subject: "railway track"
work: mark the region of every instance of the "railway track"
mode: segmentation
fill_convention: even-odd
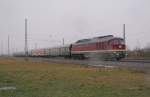
[[[149,70],[150,72],[150,62],[148,61],[146,61],[142,60],[144,61],[130,60],[114,61],[109,61],[93,60],[75,60],[71,59],[55,58],[31,58],[32,60],[39,61],[46,61],[52,63],[67,64],[79,64],[85,66],[89,66],[100,67],[104,66],[113,67],[117,67],[115,66],[119,67],[123,67],[136,69]]]
[[[150,63],[150,60],[144,59],[123,59],[117,62],[127,62],[140,63]]]

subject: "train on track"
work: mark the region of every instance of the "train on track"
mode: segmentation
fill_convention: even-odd
[[[72,44],[63,46],[55,47],[51,48],[47,48],[39,49],[28,51],[28,56],[33,57],[61,57],[77,59],[87,59],[95,57],[99,59],[103,59],[106,60],[108,59],[119,60],[125,57],[126,55],[126,46],[123,38],[117,37],[112,36],[114,35],[106,35],[108,36],[92,37],[94,38],[84,39],[78,40],[78,41]],[[17,52],[19,53],[14,53],[14,56],[18,57],[22,57],[26,55],[25,54],[24,52]]]

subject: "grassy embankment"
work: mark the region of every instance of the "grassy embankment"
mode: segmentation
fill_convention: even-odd
[[[44,62],[36,62],[30,61],[26,62],[22,60],[6,59],[0,59],[0,87],[12,86],[16,87],[16,90],[0,90],[0,97],[150,97],[150,84],[149,86],[150,81],[149,81],[145,72],[137,72],[129,70],[123,69],[115,69],[97,68],[93,68],[89,67],[87,68],[79,65],[67,64],[69,65],[63,64],[56,64]]]

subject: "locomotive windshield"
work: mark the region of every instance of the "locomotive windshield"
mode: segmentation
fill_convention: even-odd
[[[121,44],[125,44],[124,40],[122,39],[114,39],[110,42],[115,45]]]

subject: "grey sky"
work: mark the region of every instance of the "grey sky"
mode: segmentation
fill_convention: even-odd
[[[125,23],[126,25],[127,39],[127,43],[130,48],[134,48],[139,44],[141,48],[150,43],[150,25],[149,27],[150,19],[150,0],[0,0],[0,37],[1,45],[3,41],[3,52],[7,52],[7,37],[9,33],[11,40],[11,52],[16,50],[16,47],[20,51],[24,49],[24,18],[28,18],[29,23],[28,24],[29,30],[28,28],[29,38],[29,48],[31,49],[35,48],[35,42],[38,48],[48,47],[61,45],[63,36],[66,44],[72,43],[79,39],[110,34],[117,36],[122,36],[122,24]]]

